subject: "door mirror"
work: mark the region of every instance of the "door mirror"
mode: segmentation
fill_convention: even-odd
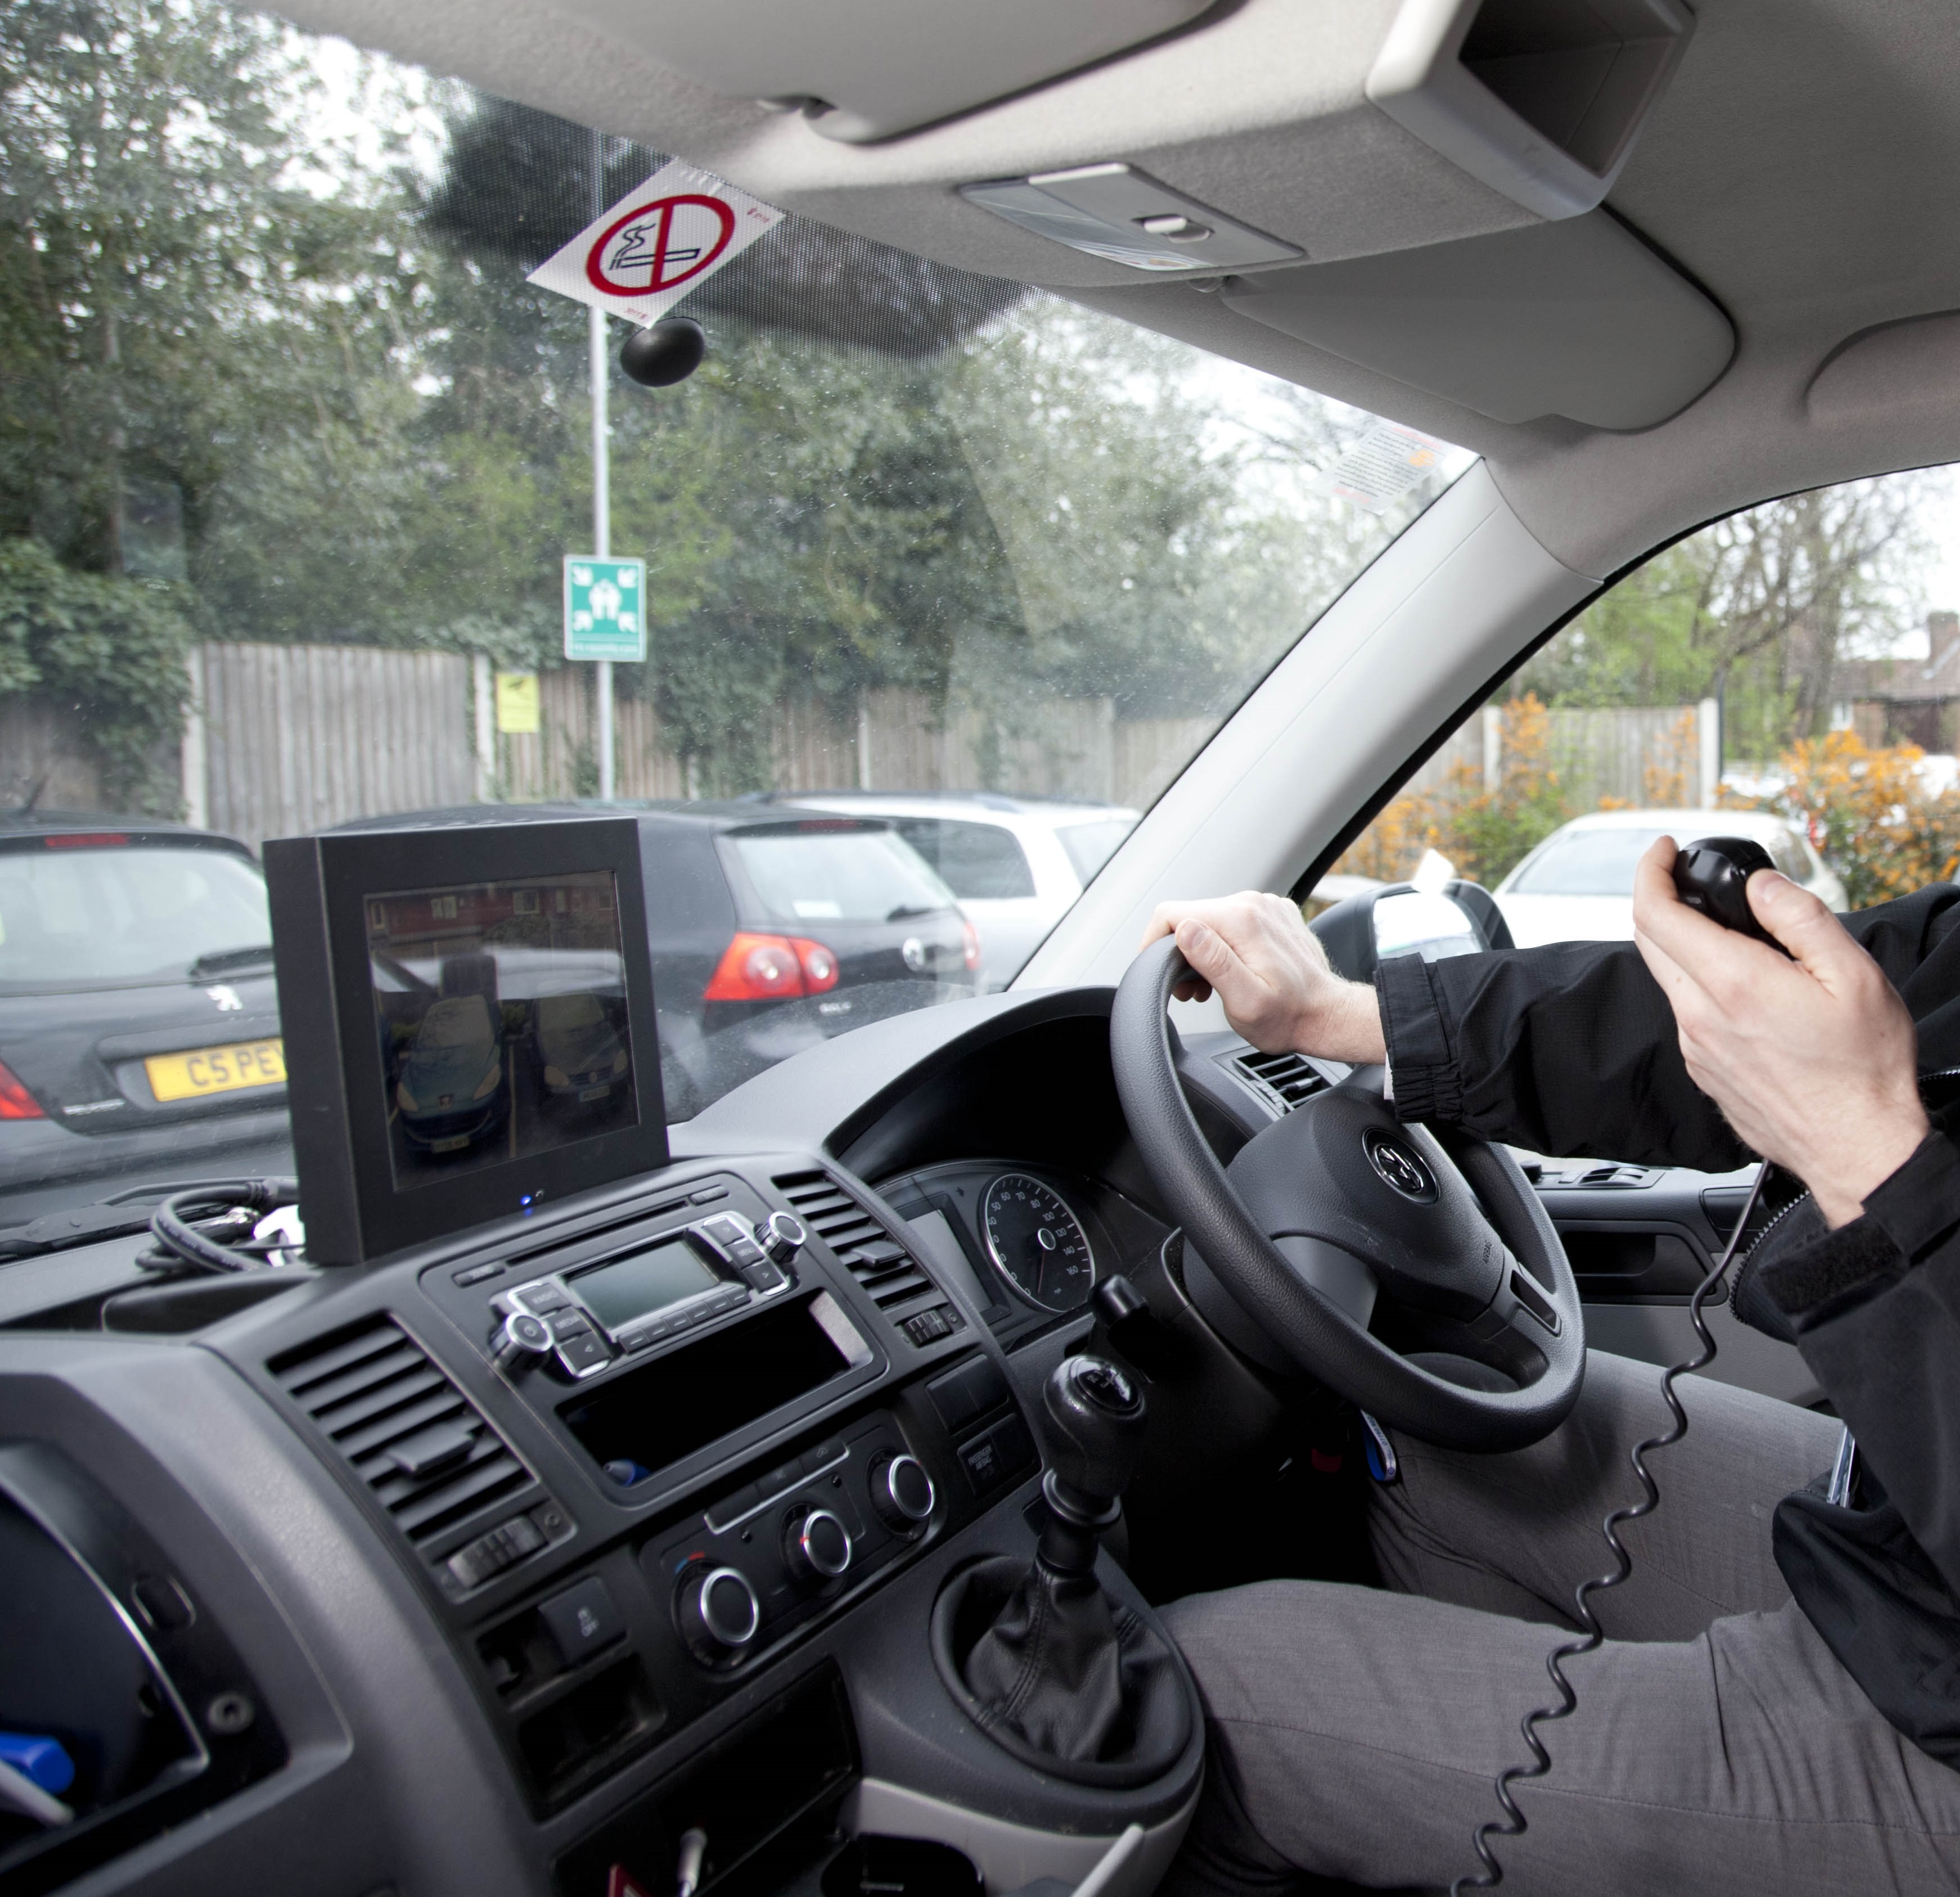
[[[1439,890],[1422,890],[1407,883],[1386,886],[1350,897],[1322,912],[1308,925],[1320,939],[1335,970],[1348,979],[1370,981],[1379,962],[1404,954],[1418,954],[1427,961],[1515,946],[1501,915],[1490,893],[1473,883],[1453,879]]]

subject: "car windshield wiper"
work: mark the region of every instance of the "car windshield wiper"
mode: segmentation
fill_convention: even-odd
[[[888,912],[884,919],[889,922],[939,913],[938,906],[914,906],[902,905]]]
[[[186,972],[189,979],[196,979],[234,971],[272,960],[274,954],[273,947],[269,944],[202,954],[191,964]]]

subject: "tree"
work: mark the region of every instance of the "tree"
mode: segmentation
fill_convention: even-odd
[[[1796,740],[1820,735],[1828,724],[1839,658],[1888,639],[1917,613],[1916,577],[1927,552],[1920,520],[1935,477],[1906,476],[1858,482],[1794,495],[1726,518],[1662,552],[1609,591],[1521,671],[1512,689],[1537,689],[1552,705],[1682,703],[1712,696],[1723,701],[1730,754],[1767,758]]]

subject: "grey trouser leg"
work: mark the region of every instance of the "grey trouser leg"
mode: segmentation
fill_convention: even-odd
[[[1639,1491],[1624,1459],[1631,1443],[1664,1427],[1657,1370],[1594,1354],[1576,1415],[1547,1442],[1504,1457],[1455,1456],[1398,1438],[1404,1485],[1378,1492],[1373,1533],[1384,1574],[1399,1593],[1309,1583],[1272,1583],[1179,1602],[1165,1612],[1204,1696],[1212,1736],[1211,1781],[1192,1839],[1165,1886],[1166,1897],[1287,1888],[1309,1873],[1379,1887],[1435,1889],[1475,1867],[1471,1832],[1498,1813],[1491,1781],[1501,1766],[1526,1759],[1517,1722],[1554,1695],[1544,1663],[1577,1580],[1608,1567],[1599,1519]],[[1720,1892],[1726,1897],[1952,1891],[1960,1887],[1960,1775],[1928,1759],[1886,1725],[1790,1603],[1769,1553],[1769,1519],[1777,1500],[1829,1466],[1839,1426],[1805,1412],[1710,1383],[1682,1383],[1693,1427],[1685,1442],[1653,1461],[1663,1498],[1658,1517],[1628,1532],[1635,1578],[1597,1602],[1608,1645],[1570,1666],[1580,1710],[1542,1729],[1554,1771],[1516,1790],[1530,1829],[1497,1844],[1507,1889],[1526,1893]]]

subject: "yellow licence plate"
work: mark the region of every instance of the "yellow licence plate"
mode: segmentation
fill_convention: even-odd
[[[275,1038],[149,1058],[144,1063],[154,1096],[160,1103],[285,1082],[287,1077],[282,1039]]]

